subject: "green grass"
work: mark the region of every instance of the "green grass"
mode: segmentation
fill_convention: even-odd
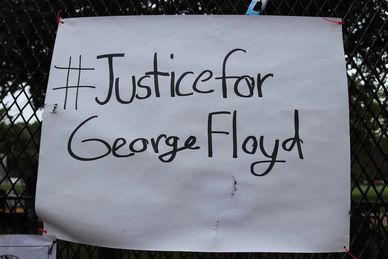
[[[352,200],[355,201],[361,201],[362,199],[366,200],[364,199],[366,193],[367,200],[370,202],[379,201],[383,200],[384,202],[388,202],[388,186],[382,185],[373,186],[367,185],[362,185],[361,184],[360,189],[356,185],[352,192]]]
[[[15,187],[14,185],[14,190],[15,190],[17,194],[22,194],[24,192],[25,188],[25,186],[17,185]],[[1,190],[3,190],[8,193],[8,191],[12,189],[12,185],[10,184],[1,184],[0,187]]]

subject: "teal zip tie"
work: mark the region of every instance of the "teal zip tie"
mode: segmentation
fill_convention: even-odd
[[[266,6],[267,2],[267,0],[252,0],[247,10],[246,15],[261,15],[264,10]]]

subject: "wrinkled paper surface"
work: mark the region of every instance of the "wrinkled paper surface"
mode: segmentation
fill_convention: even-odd
[[[340,252],[349,241],[350,173],[348,98],[341,26],[316,17],[181,16],[69,18],[59,25],[50,71],[43,122],[36,204],[37,213],[44,221],[48,233],[61,239],[99,246],[146,250],[229,252]]]

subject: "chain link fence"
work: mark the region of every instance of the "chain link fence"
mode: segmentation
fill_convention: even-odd
[[[56,18],[59,11],[62,17],[108,16],[113,15],[145,15],[178,14],[182,15],[199,14],[216,15],[225,14],[244,15],[251,0],[170,0],[129,1],[125,0],[102,0],[98,1],[82,0],[54,1],[0,0],[0,119],[0,234],[13,233],[31,233],[38,234],[42,223],[35,214],[34,205],[39,149],[42,110],[57,25]],[[388,1],[384,0],[269,0],[263,15],[282,15],[305,16],[340,17],[344,20],[343,29],[349,91],[351,131],[352,190],[351,197],[351,251],[358,258],[388,258],[388,107],[387,103],[388,97]],[[263,253],[233,254],[154,252],[119,250],[95,247],[60,241],[58,245],[58,258],[283,258],[352,258],[344,253],[322,254],[267,254]]]

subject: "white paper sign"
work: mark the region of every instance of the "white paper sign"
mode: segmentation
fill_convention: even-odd
[[[48,236],[28,235],[0,235],[0,259],[56,259],[56,246],[55,237]]]
[[[348,100],[341,27],[320,18],[293,17],[201,16],[144,16],[138,17],[67,18],[59,26],[51,66],[43,124],[36,206],[39,215],[45,222],[47,231],[61,239],[101,246],[144,250],[266,252],[341,252],[349,240],[350,167],[349,142]]]

